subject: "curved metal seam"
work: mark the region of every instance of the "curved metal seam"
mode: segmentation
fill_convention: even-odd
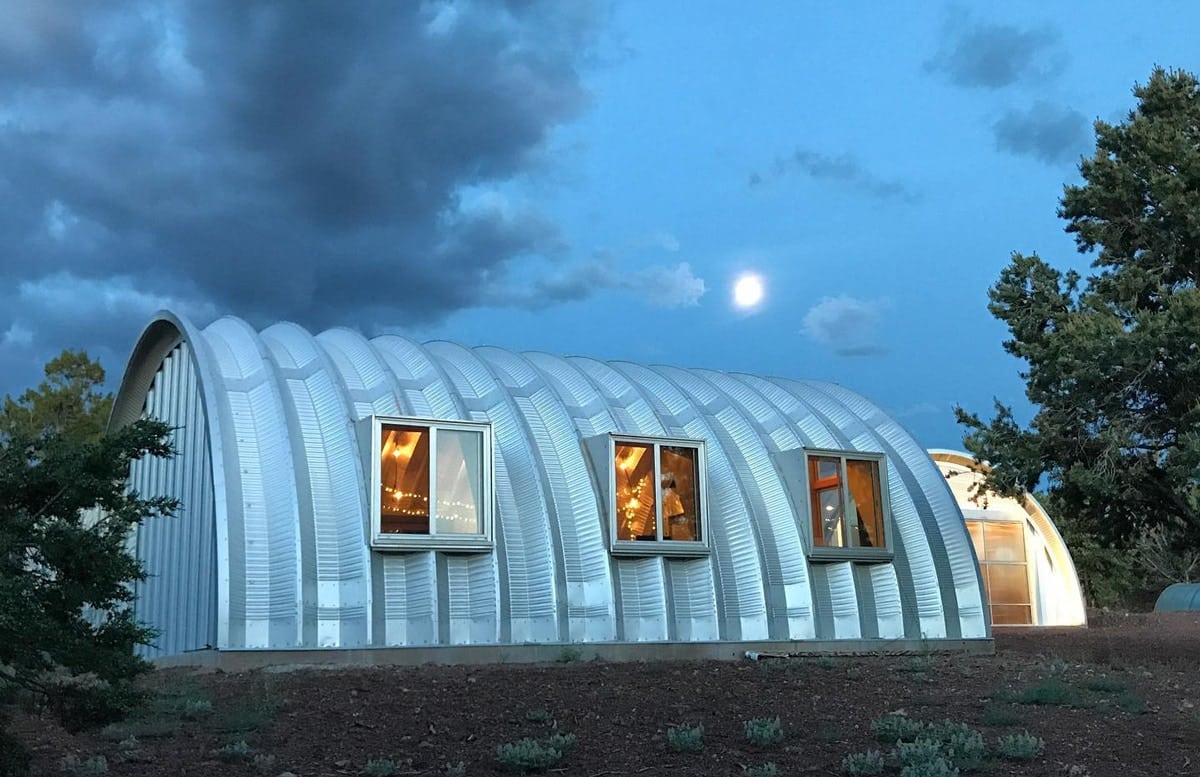
[[[757,525],[755,534],[766,573],[767,586],[775,592],[772,637],[782,639],[810,639],[818,636],[814,616],[812,588],[800,532],[782,482],[763,440],[768,438],[744,408],[708,374],[667,367],[653,367],[655,371],[692,399],[698,412],[706,416],[732,463],[732,470],[751,507],[750,515]],[[699,394],[705,388],[712,394],[707,399]],[[856,638],[861,635],[854,633],[845,636]]]

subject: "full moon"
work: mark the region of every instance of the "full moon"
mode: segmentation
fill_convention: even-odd
[[[738,308],[747,309],[752,308],[761,302],[764,292],[763,283],[761,277],[755,274],[744,274],[737,279],[733,289],[734,303]]]

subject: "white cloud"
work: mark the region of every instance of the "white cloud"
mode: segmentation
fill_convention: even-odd
[[[33,332],[19,323],[15,321],[4,333],[0,338],[0,347],[16,347],[18,348],[27,347],[33,343]]]
[[[705,280],[694,275],[688,262],[682,262],[674,267],[662,266],[651,267],[636,273],[620,285],[637,292],[653,305],[669,308],[696,306],[706,290]]]
[[[841,356],[865,356],[882,354],[887,350],[879,341],[875,330],[883,310],[889,306],[887,300],[865,300],[846,295],[822,299],[807,312],[803,321],[803,332]]]

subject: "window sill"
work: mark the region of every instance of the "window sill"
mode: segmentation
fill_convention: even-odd
[[[655,556],[672,557],[702,557],[710,555],[710,549],[706,543],[687,541],[619,541],[613,544],[610,549],[611,554],[615,556],[634,557],[651,557]]]
[[[490,538],[480,535],[474,535],[462,537],[435,536],[410,534],[377,534],[372,538],[371,545],[372,550],[394,552],[437,551],[464,553],[487,553],[492,551],[493,543]]]
[[[894,558],[894,552],[887,548],[832,548],[818,547],[809,551],[808,560],[817,563],[853,562],[864,563],[891,563]]]

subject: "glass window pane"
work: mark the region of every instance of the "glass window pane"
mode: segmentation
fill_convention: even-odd
[[[967,521],[966,524],[977,558],[982,560],[984,557],[984,545],[983,528],[981,522],[977,521]]]
[[[381,532],[388,533],[428,534],[430,530],[429,521],[429,429],[385,424],[382,428],[381,467]]]
[[[437,433],[436,500],[436,534],[482,534],[482,507],[480,497],[483,486],[483,436],[481,432],[460,430],[439,429]]]
[[[857,518],[857,534],[852,538],[854,546],[865,547],[885,547],[885,542],[879,466],[877,461],[857,460],[848,459],[846,463],[847,471],[847,483],[851,501],[850,509]]]
[[[698,452],[696,448],[663,445],[660,449],[660,472],[662,496],[663,539],[675,541],[701,541],[700,514]]]
[[[842,502],[839,459],[813,456],[808,459],[810,498],[810,507],[812,515],[814,546],[833,547],[843,547],[847,546],[844,525],[844,510]]]
[[[655,500],[654,465],[652,446],[644,444],[616,443],[615,448],[615,468],[617,535],[618,540],[657,540]]]
[[[1031,602],[1027,574],[1027,567],[1023,564],[984,564],[988,582],[987,588],[990,604],[1020,604],[1027,605]]]
[[[989,521],[984,523],[985,551],[984,559],[990,561],[1025,562],[1024,531],[1023,524],[1016,522],[1003,522]]]
[[[996,625],[1032,625],[1031,607],[1027,605],[993,605],[991,609],[992,623]]]

